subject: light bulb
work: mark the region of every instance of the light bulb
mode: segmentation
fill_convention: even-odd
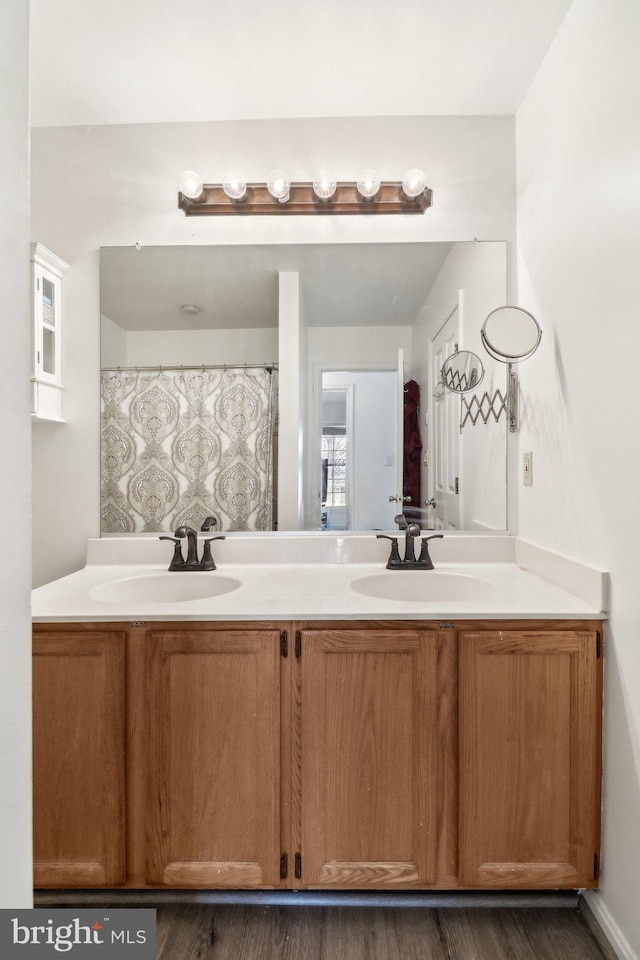
[[[402,188],[405,195],[410,199],[414,199],[420,196],[426,190],[426,178],[424,173],[419,169],[415,168],[408,171],[404,176],[402,182]]]
[[[224,193],[231,199],[237,201],[242,200],[246,194],[246,183],[238,172],[233,171],[228,173],[222,185]]]
[[[374,198],[380,189],[380,181],[377,175],[373,170],[367,169],[362,172],[357,182],[357,190],[363,198],[369,200]]]
[[[326,174],[322,174],[319,179],[313,181],[313,190],[316,196],[321,200],[325,201],[331,199],[335,193],[337,188],[337,183]]]
[[[180,175],[179,188],[181,193],[186,197],[193,200],[197,200],[203,195],[203,181],[196,171],[186,170]]]
[[[268,176],[266,183],[268,191],[274,198],[283,203],[289,200],[290,188],[290,181],[284,172],[278,169],[271,172]]]

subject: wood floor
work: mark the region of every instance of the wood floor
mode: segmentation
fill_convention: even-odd
[[[612,954],[602,952],[580,911],[572,909],[420,909],[214,905],[171,904],[158,907],[157,960],[602,960]]]

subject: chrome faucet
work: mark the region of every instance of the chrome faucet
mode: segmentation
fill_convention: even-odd
[[[386,567],[391,570],[433,570],[434,566],[429,554],[428,542],[433,539],[443,539],[443,534],[436,534],[421,538],[421,550],[419,556],[416,560],[414,541],[421,536],[420,524],[413,522],[408,522],[404,514],[399,514],[394,519],[400,529],[405,531],[405,554],[404,559],[400,559],[398,538],[383,534],[376,534],[378,539],[389,539],[391,543],[391,551]]]
[[[184,525],[177,528],[173,537],[162,535],[159,539],[174,542],[174,553],[168,569],[172,571],[211,571],[217,569],[211,551],[211,543],[216,540],[223,540],[227,537],[220,535],[205,539],[202,557],[198,560],[197,532],[191,527]],[[187,557],[186,562],[182,553],[182,541],[187,538]],[[212,522],[208,529],[214,526]]]

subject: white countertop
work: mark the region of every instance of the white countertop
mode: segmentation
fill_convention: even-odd
[[[607,574],[509,537],[451,537],[431,547],[436,573],[475,578],[473,597],[463,600],[395,600],[374,598],[355,591],[351,585],[365,577],[391,578],[392,590],[400,577],[404,586],[411,577],[418,594],[429,589],[431,571],[385,571],[388,542],[378,541],[369,547],[361,538],[337,538],[333,555],[327,545],[309,550],[309,540],[301,536],[289,540],[287,550],[272,549],[259,538],[217,544],[216,558],[218,570],[207,573],[167,572],[170,545],[142,539],[90,541],[87,567],[33,591],[33,617],[36,622],[75,621],[86,622],[143,620],[182,621],[214,620],[369,619],[438,620],[491,619],[601,619],[606,608]],[[201,599],[166,602],[162,596],[155,601],[115,602],[97,599],[105,585],[130,578],[171,577],[170,585],[197,578],[233,578],[240,584],[229,593]],[[385,558],[355,562],[352,558],[365,555],[372,549]],[[323,562],[313,562],[314,549],[328,553]],[[439,563],[437,547],[446,544]],[[238,562],[244,553],[252,562]],[[491,562],[483,562],[482,555],[491,556]],[[304,547],[304,559],[296,552]],[[377,581],[385,589],[386,579]]]

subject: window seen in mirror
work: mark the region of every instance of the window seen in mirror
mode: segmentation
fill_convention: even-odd
[[[334,427],[326,428],[322,438],[322,508],[321,512],[322,522],[322,529],[346,529],[346,482],[347,440],[345,428]]]

